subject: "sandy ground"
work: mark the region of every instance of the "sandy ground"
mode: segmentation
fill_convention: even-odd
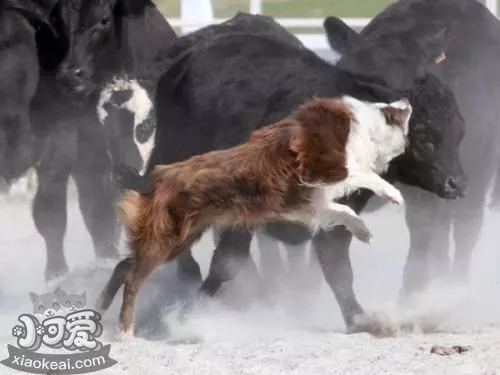
[[[230,310],[215,302],[196,314],[183,325],[175,321],[172,314],[165,314],[166,321],[171,323],[172,335],[169,340],[150,340],[135,338],[126,343],[118,342],[115,333],[120,296],[105,316],[103,341],[111,344],[111,357],[119,361],[115,366],[100,373],[141,375],[158,374],[298,374],[302,375],[325,374],[465,374],[469,375],[500,374],[500,282],[498,245],[495,238],[500,222],[500,215],[488,213],[482,237],[475,252],[471,284],[468,288],[443,287],[421,298],[416,308],[405,311],[398,310],[395,305],[408,244],[408,233],[403,220],[404,207],[387,206],[376,213],[363,215],[376,236],[372,247],[354,241],[352,251],[356,293],[367,310],[383,314],[388,323],[396,326],[401,321],[432,321],[439,332],[427,334],[417,333],[398,333],[392,337],[378,338],[365,334],[346,335],[340,313],[333,297],[323,280],[319,278],[319,285],[301,294],[285,289],[272,306],[255,303],[242,311]],[[10,332],[20,312],[31,312],[30,291],[41,292],[48,288],[43,281],[45,258],[43,242],[31,221],[29,200],[5,201],[1,203],[0,220],[2,231],[0,242],[0,360],[7,357],[7,344],[16,344]],[[76,201],[72,200],[69,206],[69,220],[66,238],[66,256],[73,272],[62,281],[66,288],[81,292],[86,289],[91,302],[103,286],[114,264],[99,264],[95,261],[89,236],[84,228]],[[434,344],[441,345],[471,345],[472,351],[445,357],[429,353]],[[174,266],[167,266],[156,272],[141,293],[139,308],[146,306],[154,296],[156,275],[172,272]],[[212,249],[212,239],[208,235],[195,247],[195,255],[206,272]],[[225,292],[225,297],[240,296],[245,281],[244,276]],[[0,375],[19,373],[0,365]],[[318,270],[314,267],[306,277],[317,278]],[[258,256],[254,243],[252,251],[257,260]],[[176,288],[172,282],[163,288]],[[196,341],[190,342],[185,339],[195,337]]]

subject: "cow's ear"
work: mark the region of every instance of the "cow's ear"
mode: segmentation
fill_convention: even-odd
[[[152,6],[154,5],[151,0],[121,0],[120,3],[120,9],[123,15],[132,15],[141,14],[147,6]]]
[[[61,0],[12,0],[8,2],[8,7],[16,9],[22,12],[28,19],[44,23],[50,25],[49,17],[52,11],[57,4]]]
[[[360,45],[362,41],[362,37],[358,33],[339,18],[334,16],[330,16],[325,18],[323,25],[327,38],[329,44],[332,49],[338,53],[342,54],[356,46]]]
[[[440,27],[434,32],[427,37],[425,41],[426,47],[435,63],[439,63],[446,58],[446,50],[449,38],[451,34],[453,26],[452,24],[448,24]]]

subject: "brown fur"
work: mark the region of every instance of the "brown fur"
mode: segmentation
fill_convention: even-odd
[[[309,183],[320,182],[330,183],[344,179],[347,175],[345,164],[345,149],[352,115],[341,101],[334,99],[314,99],[299,108],[296,114],[253,132],[247,142],[236,147],[195,156],[181,162],[156,167],[151,176],[152,195],[142,196],[133,192],[127,193],[120,204],[121,216],[128,230],[134,252],[162,252],[165,262],[177,255],[174,251],[195,233],[202,233],[210,225],[241,225],[252,227],[270,220],[280,220],[280,215],[307,201],[309,189],[300,185],[301,181]]]
[[[314,98],[299,107],[296,112],[280,121],[253,132],[246,143],[229,149],[210,152],[174,164],[157,166],[151,175],[151,193],[147,195],[131,192],[127,192],[119,204],[120,215],[127,229],[134,262],[126,274],[124,297],[120,319],[122,331],[128,331],[131,325],[133,304],[140,284],[155,267],[178,256],[182,250],[191,246],[209,226],[246,226],[251,228],[273,220],[282,220],[282,215],[306,207],[313,189],[302,183],[332,183],[343,180],[347,176],[345,148],[353,115],[344,103],[339,99]],[[114,297],[103,292],[103,298],[108,301]],[[116,290],[117,281],[111,289]]]

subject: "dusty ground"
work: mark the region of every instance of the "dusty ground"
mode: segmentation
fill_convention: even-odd
[[[396,310],[395,303],[408,244],[408,234],[403,222],[403,207],[386,207],[377,213],[364,216],[375,235],[375,243],[370,247],[354,241],[352,254],[356,290],[360,300],[368,310],[386,315],[387,324],[397,327],[401,321],[430,322],[441,332],[428,334],[417,333],[400,333],[388,338],[375,338],[366,334],[346,335],[338,308],[324,281],[306,294],[283,292],[272,307],[255,304],[244,311],[237,312],[225,309],[214,303],[183,325],[173,320],[172,314],[164,316],[172,325],[172,339],[181,343],[164,340],[154,341],[137,338],[127,343],[117,342],[114,336],[120,295],[105,318],[103,342],[111,343],[111,356],[119,363],[102,374],[162,374],[298,374],[432,374],[469,375],[500,374],[500,290],[499,255],[496,237],[500,216],[488,212],[483,235],[475,253],[471,285],[468,289],[442,288],[423,297],[416,308],[406,311]],[[42,292],[46,287],[43,281],[45,257],[42,240],[33,227],[28,202],[1,202],[0,225],[2,232],[0,239],[0,359],[7,357],[6,345],[15,343],[10,331],[20,313],[31,312],[29,291]],[[96,264],[88,235],[83,226],[75,201],[70,204],[68,232],[66,238],[66,255],[73,273],[64,280],[65,287],[77,291],[87,290],[91,302],[102,287],[114,264]],[[471,345],[471,351],[446,357],[430,354],[430,348],[434,345]],[[211,252],[212,244],[210,236],[204,238],[194,251],[205,271]],[[142,294],[139,303],[144,308],[154,295],[154,276]],[[241,294],[242,279],[226,292],[228,296]],[[0,365],[0,375],[18,373]],[[316,278],[318,269],[313,269],[308,277]],[[195,337],[194,344],[181,341]],[[173,269],[168,266],[156,274]],[[176,288],[171,283],[164,288]]]

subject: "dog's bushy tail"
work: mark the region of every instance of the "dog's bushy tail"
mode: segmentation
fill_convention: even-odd
[[[143,195],[135,191],[126,191],[117,205],[119,218],[125,226],[133,253],[136,258],[154,257],[169,258],[168,250],[171,248],[168,241],[175,241],[174,223],[171,217],[167,213],[165,200],[169,200],[169,196],[163,196],[161,200],[157,197],[149,195]]]

